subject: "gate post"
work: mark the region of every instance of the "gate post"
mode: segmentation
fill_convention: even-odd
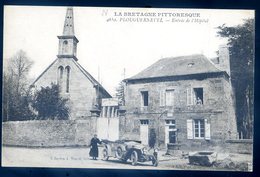
[[[99,110],[99,109],[95,107],[90,110],[91,114],[91,119],[92,131],[91,132],[92,136],[97,133],[97,118],[100,117],[101,110]]]
[[[124,106],[119,106],[118,114],[119,118],[119,139],[121,139],[125,138],[126,124],[126,107]]]
[[[100,110],[97,108],[93,108],[89,111],[91,112],[91,117],[99,117],[100,115],[101,110]]]

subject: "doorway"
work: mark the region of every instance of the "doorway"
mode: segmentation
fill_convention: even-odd
[[[142,144],[147,145],[148,145],[148,141],[149,129],[149,120],[140,120],[140,140]]]

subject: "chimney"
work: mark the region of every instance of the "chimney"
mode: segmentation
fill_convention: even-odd
[[[220,45],[219,48],[218,57],[218,61],[219,63],[217,65],[220,70],[225,71],[226,71],[229,76],[230,76],[230,62],[229,49],[227,45]]]

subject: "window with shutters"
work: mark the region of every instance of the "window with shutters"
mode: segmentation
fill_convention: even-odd
[[[190,139],[203,139],[210,140],[210,124],[207,119],[188,119],[187,122],[187,138]]]
[[[204,138],[205,136],[205,127],[204,120],[202,119],[198,119],[194,120],[194,138]]]
[[[174,90],[166,90],[165,95],[165,105],[168,106],[174,106]]]
[[[141,97],[142,101],[142,105],[140,106],[148,106],[148,98],[149,94],[148,96],[148,91],[141,91],[141,95],[142,99]]]
[[[160,92],[160,96],[159,101],[160,99],[160,107],[167,106],[174,106],[174,101],[175,95],[174,97],[175,90],[173,89],[168,89],[164,90],[161,90]]]
[[[161,107],[165,106],[165,90],[161,90],[160,93],[160,105]]]
[[[187,105],[203,105],[204,102],[203,97],[203,88],[187,88]]]

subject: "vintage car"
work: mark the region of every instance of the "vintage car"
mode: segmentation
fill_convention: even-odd
[[[140,141],[130,140],[118,140],[116,141],[102,140],[104,147],[102,151],[102,159],[104,160],[108,160],[110,156],[111,157],[115,157],[123,162],[127,162],[127,160],[130,160],[132,165],[136,165],[139,162],[144,162],[151,161],[154,167],[158,165],[157,153],[158,154],[157,150],[155,149],[148,151],[148,148],[144,145],[142,145]]]

